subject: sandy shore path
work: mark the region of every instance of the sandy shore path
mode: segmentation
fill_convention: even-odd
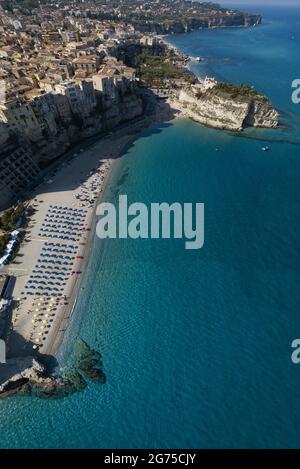
[[[76,302],[82,276],[86,266],[94,237],[96,221],[95,210],[104,191],[108,175],[115,161],[119,158],[130,143],[137,139],[142,130],[157,123],[172,119],[174,117],[169,107],[159,104],[154,113],[127,125],[122,126],[107,136],[100,139],[85,150],[84,147],[64,160],[51,176],[45,178],[32,195],[29,204],[35,208],[35,213],[31,218],[25,238],[15,262],[9,266],[8,273],[17,277],[13,295],[17,305],[13,310],[11,326],[8,337],[8,356],[20,356],[31,355],[37,348],[42,354],[55,355],[61,343]],[[54,207],[61,207],[54,210],[67,210],[72,214],[81,209],[85,214],[83,225],[78,231],[77,241],[64,240],[53,238],[48,231],[40,231],[49,226],[49,217]],[[49,270],[44,277],[35,273],[45,273],[38,270],[48,255],[49,245],[59,249],[63,257],[69,248],[75,249],[69,260],[64,260],[54,268],[67,271],[58,288],[49,288],[39,285],[48,281]],[[40,282],[40,277],[47,279]],[[52,290],[61,291],[54,294]]]

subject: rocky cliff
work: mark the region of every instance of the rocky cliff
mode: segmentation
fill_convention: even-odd
[[[207,126],[234,131],[241,131],[248,127],[276,128],[279,123],[278,121],[279,117],[278,113],[273,107],[271,102],[265,96],[261,95],[248,87],[231,85],[220,84],[212,88],[201,93],[197,87],[188,87],[180,91],[172,102],[173,106],[180,110],[188,117]]]
[[[261,24],[262,19],[261,15],[238,13],[231,15],[215,15],[198,18],[186,18],[186,19],[161,22],[149,21],[136,21],[132,23],[135,29],[142,32],[149,33],[149,32],[160,35],[177,34],[184,33],[201,29],[223,27],[247,27]]]
[[[129,121],[139,116],[143,113],[143,103],[139,95],[135,94],[129,94],[114,102],[108,101],[105,105],[105,109],[102,115],[102,124],[103,128],[108,130],[113,128],[122,122]]]
[[[123,95],[119,95],[114,99],[107,99],[103,98],[102,102],[98,109],[91,115],[78,122],[72,121],[58,127],[55,135],[49,136],[47,140],[41,141],[38,146],[39,162],[46,163],[56,158],[61,155],[73,145],[81,141],[86,138],[93,136],[101,132],[111,130],[122,122],[129,121],[142,115],[144,110],[144,106],[143,101],[137,89]]]

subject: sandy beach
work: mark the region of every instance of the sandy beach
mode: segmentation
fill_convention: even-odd
[[[13,293],[16,305],[13,310],[11,325],[8,335],[8,356],[20,356],[31,355],[35,349],[46,355],[55,355],[61,343],[71,315],[74,309],[82,276],[85,270],[94,237],[96,221],[95,210],[104,191],[108,175],[114,163],[145,128],[175,118],[173,112],[167,104],[160,102],[155,108],[154,113],[114,130],[107,136],[100,139],[86,149],[82,148],[64,158],[51,175],[44,178],[43,182],[37,187],[27,203],[35,208],[18,255],[13,263],[8,267],[7,272],[17,278]]]

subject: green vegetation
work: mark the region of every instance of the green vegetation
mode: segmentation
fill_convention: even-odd
[[[0,229],[3,231],[8,232],[12,231],[16,228],[16,224],[19,219],[23,214],[25,210],[24,204],[20,203],[16,208],[11,208],[6,211],[2,216],[0,219]]]
[[[5,0],[3,4],[4,9],[5,9],[9,11],[13,11],[14,6],[18,6],[22,8],[26,14],[31,13],[31,10],[37,8],[41,4],[46,4],[48,0],[15,0],[9,1],[11,0]]]
[[[10,233],[14,230],[19,219],[23,214],[25,210],[24,204],[20,203],[16,208],[11,208],[6,211],[0,218],[0,228],[1,232],[0,239],[0,258],[4,250],[10,238]]]
[[[37,8],[39,5],[39,0],[25,0],[22,2],[22,6],[27,9],[30,10],[34,8]]]
[[[8,242],[9,242],[10,236],[8,233],[6,233],[0,236],[0,257],[1,257]]]
[[[168,82],[174,80],[186,78],[187,72],[182,66],[173,61],[165,51],[158,55],[151,51],[145,51],[136,56],[134,65],[137,69],[137,74],[149,87],[165,87],[167,81]]]
[[[219,82],[215,87],[210,90],[210,92],[219,94],[228,95],[231,100],[248,100],[252,98],[259,99],[263,101],[267,101],[267,97],[260,94],[250,86],[244,84],[238,85],[229,83],[225,83]]]
[[[217,14],[217,16],[226,20],[237,17],[241,17],[241,12],[234,10],[229,16],[226,8],[222,8],[219,4],[208,2],[199,2],[184,0],[161,0],[158,2],[152,0],[148,1],[138,0],[122,0],[122,2],[114,0],[95,0],[97,5],[103,7],[98,11],[102,14],[118,17],[118,12],[120,19],[129,22],[140,23],[142,27],[146,23],[170,25],[181,22],[183,23],[197,21],[209,22],[209,20]]]
[[[172,79],[181,78],[182,74],[178,67],[172,64],[168,63],[164,63],[159,56],[154,56],[142,54],[138,58],[138,72],[142,78],[150,79],[154,79],[155,77],[160,78],[174,78]]]

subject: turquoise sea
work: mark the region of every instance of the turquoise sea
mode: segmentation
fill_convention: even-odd
[[[95,240],[93,251],[77,305],[60,356],[62,363],[68,358],[74,336],[79,334],[102,353],[107,382],[104,386],[91,384],[85,391],[61,401],[46,401],[21,397],[0,401],[0,447],[7,448],[105,448],[180,447],[191,448],[300,447],[300,367],[291,363],[291,341],[300,337],[300,220],[300,107],[291,103],[291,81],[300,77],[300,8],[260,8],[264,17],[264,24],[258,28],[202,31],[170,38],[171,42],[192,55],[205,55],[210,61],[195,65],[198,74],[210,74],[228,81],[245,82],[268,94],[281,111],[287,128],[274,131],[248,131],[241,136],[206,128],[186,120],[160,126],[147,131],[128,150],[116,168],[106,194],[106,200],[115,200],[118,194],[128,194],[129,201],[205,202],[205,245],[200,251],[186,251],[181,240]],[[266,154],[260,150],[267,143],[271,150]]]

